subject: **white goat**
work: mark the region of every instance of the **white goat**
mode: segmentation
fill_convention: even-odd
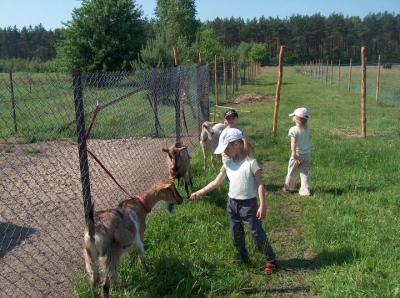
[[[203,167],[205,170],[206,166],[206,155],[207,151],[210,151],[211,155],[211,164],[213,168],[214,166],[214,152],[217,146],[218,146],[219,138],[221,133],[225,128],[226,126],[224,124],[220,123],[205,121],[202,125],[202,130],[200,140],[200,144],[202,148],[204,161],[203,162]]]
[[[147,271],[145,260],[143,237],[146,226],[145,220],[146,216],[157,203],[161,200],[167,201],[167,205],[180,204],[184,201],[176,189],[172,179],[158,181],[141,196],[123,201],[119,204],[117,208],[101,211],[94,211],[94,204],[91,204],[88,218],[86,224],[84,236],[84,253],[86,268],[92,283],[93,296],[97,297],[98,282],[102,273],[102,290],[101,295],[103,298],[109,296],[110,281],[115,282],[118,280],[118,266],[121,256],[126,252],[130,250],[132,245],[136,243],[139,259],[142,266]],[[172,211],[172,207],[167,209]]]
[[[178,182],[182,179],[184,183],[185,190],[188,198],[189,194],[188,184],[192,188],[193,185],[192,180],[192,172],[190,162],[190,157],[186,146],[183,145],[182,142],[177,142],[172,146],[168,149],[161,149],[168,154],[166,159],[168,168],[170,173],[170,178],[179,180]]]

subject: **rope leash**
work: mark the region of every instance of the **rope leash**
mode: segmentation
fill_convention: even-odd
[[[151,213],[151,209],[150,207],[147,203],[142,196],[138,195],[134,196],[131,196],[118,182],[111,173],[92,152],[88,149],[86,150],[89,154],[100,166],[116,184],[121,190],[131,198],[133,199],[137,198],[141,203],[145,209],[147,213]],[[87,140],[89,136],[95,120],[98,112],[100,110],[100,106],[97,104],[92,116],[92,119],[89,128],[86,133],[83,139],[78,145],[78,147],[80,147],[85,144],[87,144]]]

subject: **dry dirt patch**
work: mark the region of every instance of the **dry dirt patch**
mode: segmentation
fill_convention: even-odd
[[[255,93],[247,93],[249,94],[244,94],[239,96],[235,99],[233,101],[234,103],[239,104],[247,104],[259,102],[264,102],[275,101],[275,98],[267,95]]]

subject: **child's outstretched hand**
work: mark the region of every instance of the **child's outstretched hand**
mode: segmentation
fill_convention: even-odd
[[[194,194],[193,192],[189,198],[189,201],[192,201],[197,199],[201,196],[197,193],[199,192],[195,192]]]

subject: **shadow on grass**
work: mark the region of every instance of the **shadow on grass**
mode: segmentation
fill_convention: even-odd
[[[255,80],[257,81],[251,81],[250,84],[256,86],[275,86],[276,84],[276,82],[266,83],[264,81],[260,80]],[[292,83],[282,82],[281,85],[292,85]]]
[[[326,250],[322,251],[317,257],[309,259],[296,259],[278,260],[278,267],[277,275],[288,276],[293,275],[298,273],[303,274],[302,271],[317,271],[322,268],[334,265],[345,265],[352,261],[359,254],[349,247],[344,247],[337,250],[330,251]],[[277,285],[272,288],[260,288],[242,289],[247,295],[252,294],[264,293],[277,294],[293,294],[297,297],[303,296],[299,294],[305,294],[310,293],[310,288],[306,286],[304,287],[299,286],[289,287],[288,286],[280,288]]]
[[[340,266],[346,264],[348,264],[357,259],[359,253],[350,247],[342,247],[335,250],[324,250],[317,255],[317,257],[309,259],[298,259],[278,260],[279,268],[281,270],[289,271],[312,270],[318,270],[322,268],[327,267],[334,265]]]
[[[128,274],[129,278],[119,285],[120,290],[133,295],[146,292],[149,297],[208,297],[209,293],[213,291],[213,281],[218,276],[213,273],[219,271],[215,264],[200,259],[194,263],[182,259],[170,257],[162,257],[150,265],[149,269],[149,273],[145,274],[137,267]],[[342,265],[347,264],[352,261],[357,254],[349,247],[345,247],[337,250],[327,251],[329,250],[322,251],[317,257],[309,259],[304,259],[296,258],[284,260],[278,260],[279,269],[276,276],[288,276],[304,272],[317,271],[325,267],[333,265]],[[267,293],[276,294],[280,294],[284,293],[291,294],[309,293],[310,287],[292,286],[294,287],[282,286],[280,289],[279,286],[270,284],[270,287],[266,286],[262,286],[255,288],[244,288],[238,284],[238,288],[224,289],[223,291],[233,292],[242,291],[248,294]],[[263,271],[262,268],[254,268],[254,263],[243,267],[244,271],[248,270]]]
[[[281,185],[277,185],[269,184],[268,185],[264,184],[264,189],[265,187],[266,192],[276,192],[281,190],[283,186],[283,181]]]
[[[341,188],[326,188],[328,189],[321,188],[311,189],[311,191],[313,195],[318,194],[329,194],[337,196],[341,196],[345,194],[359,192],[365,192],[365,193],[378,191],[376,187],[356,187],[356,189],[354,185],[348,185],[347,187]],[[282,186],[283,188],[283,182],[282,185],[276,185],[272,184],[264,185],[266,191],[269,192],[281,192]],[[298,189],[296,188],[294,192],[292,194],[294,195],[298,193]]]
[[[302,293],[306,293],[310,291],[310,289],[306,287],[283,287],[285,288],[275,289],[250,289],[252,290],[243,289],[243,292],[247,294],[247,295],[254,294],[262,293],[281,294],[291,294]],[[304,297],[306,296],[302,296],[300,297]]]
[[[207,293],[211,291],[211,286],[209,282],[209,272],[215,271],[215,265],[200,260],[195,266],[193,263],[176,258],[160,258],[156,263],[150,264],[149,273],[145,275],[141,270],[136,270],[130,274],[130,279],[119,285],[120,291],[128,292],[132,295],[140,293],[146,292],[148,297],[207,297]],[[137,286],[138,280],[141,285]]]
[[[375,187],[356,187],[353,185],[348,185],[347,187],[341,188],[326,188],[328,189],[320,188],[315,190],[315,193],[322,193],[334,195],[339,196],[341,196],[345,194],[359,192],[373,192],[377,191],[377,188]]]

